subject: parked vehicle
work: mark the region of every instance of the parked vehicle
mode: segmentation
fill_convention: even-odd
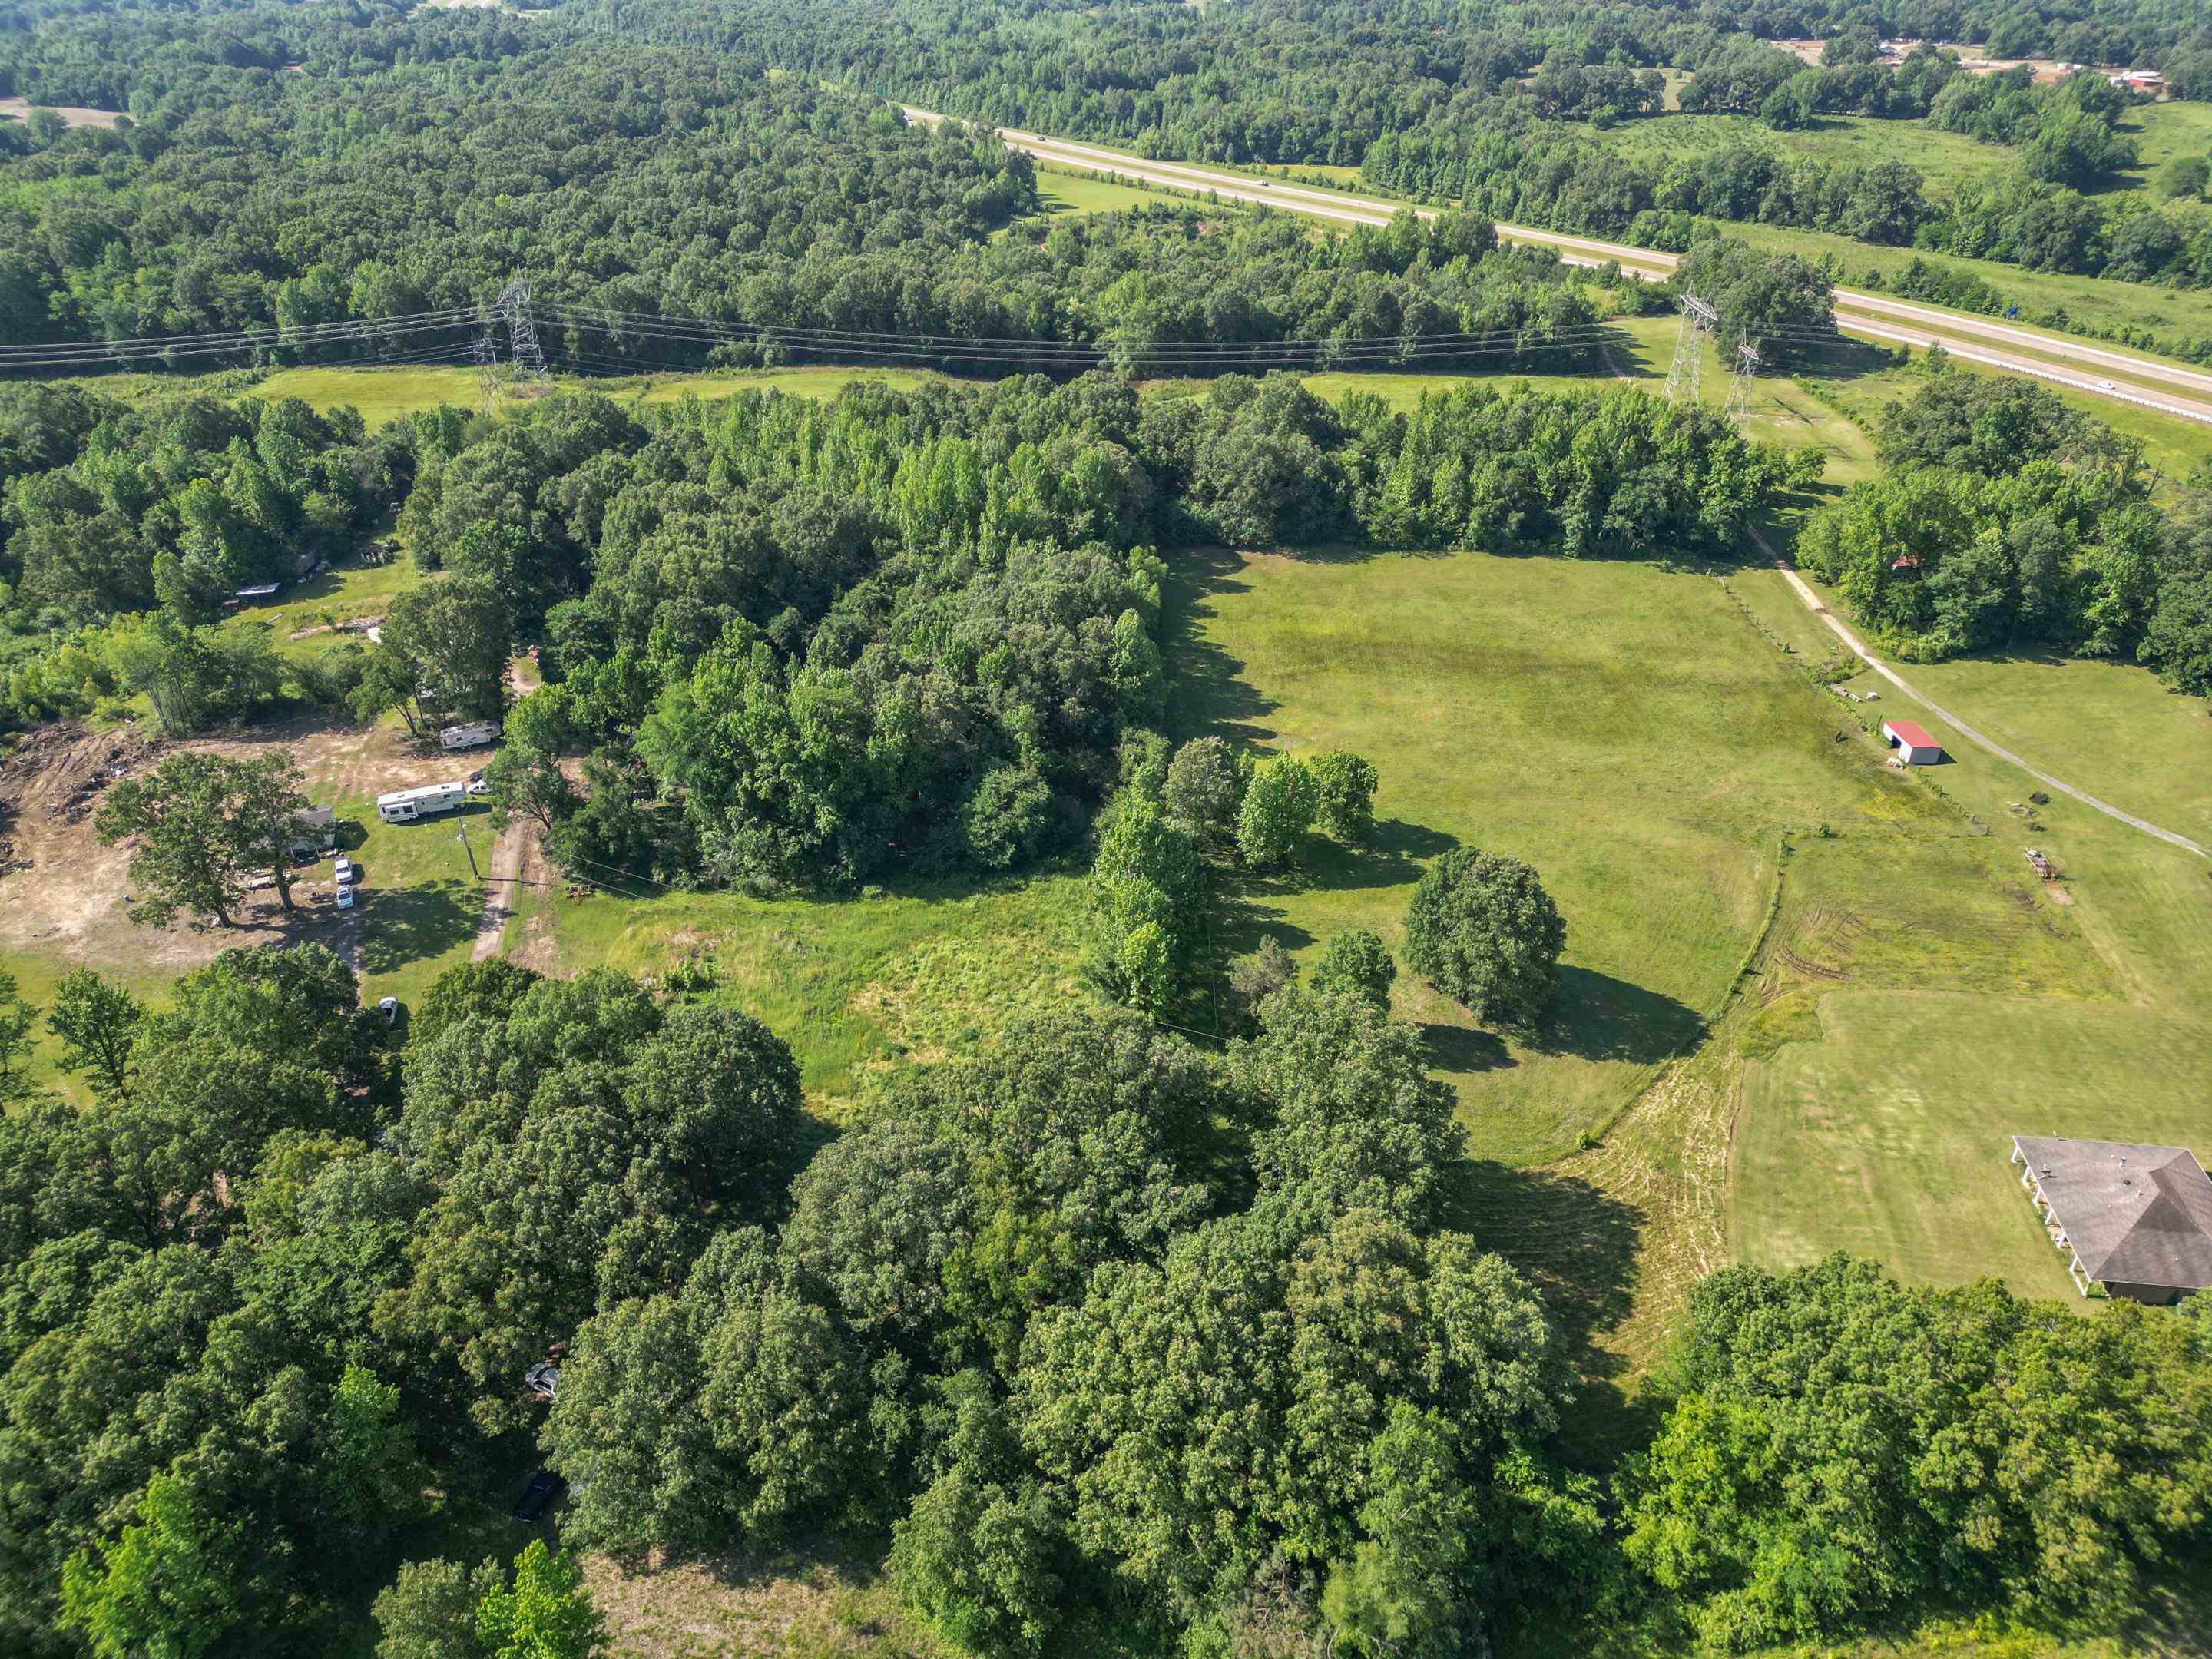
[[[496,721],[481,721],[445,727],[440,734],[443,749],[453,750],[490,744],[499,735],[501,728]]]
[[[566,1492],[568,1484],[562,1476],[550,1470],[541,1468],[533,1474],[511,1513],[511,1517],[518,1522],[532,1524],[540,1519],[547,1509]]]
[[[351,884],[338,886],[336,894],[336,902],[337,908],[347,909],[356,908],[357,890]]]
[[[357,878],[358,870],[345,855],[340,854],[334,862],[333,874],[336,883],[342,887],[350,884]]]
[[[388,1025],[396,1025],[399,1011],[398,999],[393,996],[386,996],[379,1000],[378,1007],[386,1019]]]
[[[379,795],[377,804],[380,817],[387,823],[410,823],[419,817],[458,809],[465,799],[465,784],[456,781]]]

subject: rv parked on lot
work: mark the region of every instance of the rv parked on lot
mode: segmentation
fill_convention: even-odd
[[[379,795],[376,804],[380,818],[388,823],[406,823],[422,817],[459,809],[465,799],[464,783],[454,781]]]
[[[475,747],[492,743],[500,734],[501,727],[497,722],[482,721],[445,727],[441,733],[442,748],[450,750]]]

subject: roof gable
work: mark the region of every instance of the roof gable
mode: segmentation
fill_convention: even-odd
[[[2212,1286],[2212,1181],[2189,1149],[2145,1144],[2075,1140],[2063,1138],[2015,1136],[2014,1139],[2088,1277],[2100,1281],[2195,1289]]]

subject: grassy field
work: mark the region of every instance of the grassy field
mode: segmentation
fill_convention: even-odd
[[[1828,233],[1747,224],[1729,224],[1727,234],[1773,252],[1793,252],[1814,261],[1832,253],[1838,263],[1842,285],[1863,285],[1870,269],[1889,276],[1905,269],[1915,257],[1942,268],[1966,270],[1988,282],[2029,315],[2063,311],[2074,323],[2104,329],[2142,329],[2160,337],[2212,337],[2212,291],[2168,289],[2100,277],[2027,270],[2015,264],[1875,246]]]
[[[320,410],[349,404],[359,410],[372,429],[395,417],[444,404],[473,410],[479,399],[479,381],[474,369],[453,368],[360,368],[330,366],[287,369],[268,375],[248,394],[270,399],[297,396]],[[562,390],[592,390],[620,401],[644,405],[672,403],[692,395],[710,399],[754,388],[781,390],[793,396],[829,396],[860,378],[907,386],[944,377],[925,371],[880,368],[812,365],[784,368],[611,377],[558,375],[554,383]]]
[[[1340,746],[1369,756],[1382,772],[1376,848],[1320,853],[1312,875],[1237,893],[1223,923],[1230,944],[1250,951],[1268,933],[1308,959],[1341,928],[1370,927],[1395,944],[1421,864],[1454,844],[1512,854],[1536,865],[1570,921],[1565,994],[1556,1026],[1526,1042],[1487,1033],[1434,992],[1401,981],[1401,1012],[1424,1026],[1438,1066],[1457,1087],[1480,1156],[1517,1164],[1556,1158],[1627,1105],[1721,1004],[1760,927],[1773,891],[1778,843],[1826,821],[1865,823],[1885,848],[1895,836],[1955,842],[1959,829],[1948,808],[1874,765],[1871,747],[1836,746],[1820,702],[1736,616],[1711,578],[1639,565],[1459,556],[1329,559],[1226,558],[1193,568],[1175,605],[1188,726],[1297,754]],[[1967,868],[1960,902],[2001,936],[2014,900],[1993,866]],[[1978,867],[1977,843],[1957,856]]]
[[[599,890],[572,897],[565,886],[546,886],[517,926],[522,956],[567,968],[603,962],[638,972],[659,972],[681,957],[710,958],[720,995],[763,1019],[793,1045],[816,1106],[836,1116],[874,1079],[905,1060],[929,1061],[980,1042],[1013,1016],[1090,1000],[1076,973],[1083,882],[1065,870],[978,886],[900,884],[848,899],[754,899],[732,893],[672,893],[629,902]]]
[[[1589,131],[1585,124],[1571,124],[1615,153],[1650,159],[1700,155],[1735,144],[1794,160],[1810,159],[1829,166],[1869,167],[1898,161],[1918,168],[1938,194],[1964,181],[1977,181],[2009,171],[2017,162],[2016,151],[1929,127],[1924,122],[1829,115],[1796,131],[1777,131],[1753,116],[1673,112],[1623,122],[1601,135]]]
[[[1036,170],[1043,214],[1053,216],[1127,210],[1159,204],[1160,192],[1145,190],[1074,170],[1043,164]]]
[[[2212,150],[2212,106],[2201,102],[2168,100],[2137,106],[2121,124],[2122,131],[2135,139],[2140,164],[2122,175],[2123,188],[2140,188],[2148,184],[2157,169],[2170,161],[2190,156],[2203,156]]]
[[[1987,842],[2002,867],[2033,845],[2055,860],[2066,878],[2054,890],[2033,888],[2021,915],[2092,947],[2094,964],[2070,948],[2034,973],[2013,944],[2014,983],[1932,975],[1871,951],[1863,922],[1870,905],[1933,905],[1944,893],[1942,872],[1923,869],[1902,897],[1862,881],[1838,881],[1809,860],[1782,930],[1803,941],[1776,970],[1769,1026],[1747,1055],[1730,1188],[1730,1243],[1742,1260],[1786,1266],[1838,1247],[1866,1251],[1909,1275],[1949,1283],[1993,1273],[2024,1292],[2073,1298],[2059,1261],[2045,1245],[2003,1164],[2012,1132],[2201,1143],[2212,1060],[2212,866],[2062,797],[2034,804],[2035,780],[1967,743],[1929,708],[1869,675],[1842,683],[1882,699],[1857,711],[1917,719],[1943,742],[1950,759],[1930,781],[1990,828]],[[2042,768],[2167,827],[2201,835],[2212,817],[2212,751],[2203,703],[2168,696],[2141,669],[2092,661],[1978,660],[1899,670],[1917,688]],[[1833,644],[1772,572],[1750,572],[1731,584],[1766,625],[1809,660],[1827,656]]]

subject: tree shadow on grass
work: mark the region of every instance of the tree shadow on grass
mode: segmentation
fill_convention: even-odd
[[[1389,888],[1410,884],[1419,878],[1424,862],[1460,845],[1456,836],[1395,818],[1381,823],[1364,846],[1351,847],[1318,838],[1308,844],[1303,869],[1288,878],[1301,891],[1341,891]]]
[[[1224,961],[1256,951],[1264,938],[1273,937],[1287,950],[1296,951],[1313,944],[1316,937],[1302,927],[1287,921],[1282,907],[1267,902],[1273,891],[1292,893],[1302,890],[1295,884],[1237,884],[1233,877],[1222,883],[1218,898],[1212,911],[1212,945],[1217,956]]]
[[[1477,1029],[1437,1022],[1425,1022],[1418,1024],[1430,1066],[1443,1072],[1474,1073],[1507,1068],[1518,1065],[1507,1043],[1496,1034]]]
[[[1237,576],[1243,562],[1237,555],[1217,547],[1185,550],[1172,561],[1163,589],[1162,641],[1170,672],[1169,727],[1177,737],[1219,736],[1235,744],[1259,744],[1273,739],[1277,733],[1259,722],[1279,706],[1243,681],[1243,663],[1203,634],[1201,623],[1214,614],[1212,603],[1218,596],[1247,591]]]
[[[1448,1224],[1504,1257],[1531,1280],[1541,1294],[1565,1356],[1581,1380],[1577,1414],[1590,1413],[1604,1424],[1601,1432],[1587,1437],[1591,1450],[1604,1450],[1636,1427],[1618,1380],[1627,1361],[1598,1345],[1599,1339],[1624,1322],[1632,1310],[1637,1255],[1646,1212],[1580,1176],[1556,1170],[1519,1169],[1479,1158],[1460,1166],[1449,1202]]]
[[[1573,1055],[1588,1060],[1653,1063],[1673,1056],[1693,1041],[1704,1030],[1704,1017],[1674,998],[1589,969],[1568,964],[1560,966],[1560,995],[1551,1016],[1530,1043],[1543,1053]]]
[[[474,937],[482,905],[482,889],[456,878],[448,878],[399,890],[364,893],[362,920],[362,968],[366,974],[391,974],[413,963],[441,956]]]

